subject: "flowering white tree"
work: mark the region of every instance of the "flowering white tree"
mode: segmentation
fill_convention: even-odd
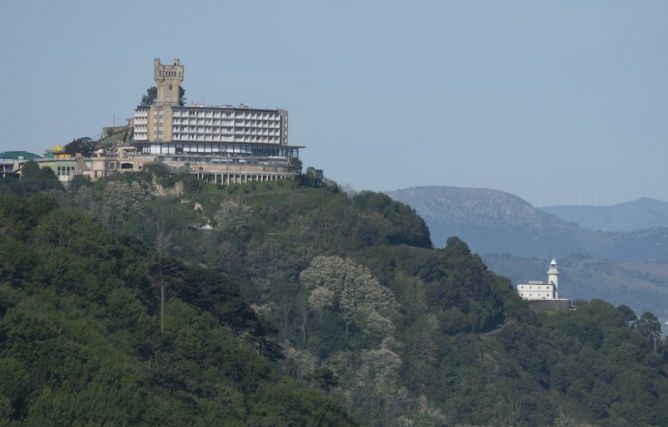
[[[340,310],[342,317],[348,325],[355,323],[363,332],[383,337],[393,334],[394,330],[394,324],[390,318],[396,313],[397,305],[393,292],[382,285],[367,268],[351,260],[335,256],[320,256],[313,259],[309,267],[300,274],[300,282],[309,290],[308,303],[310,308],[317,312],[329,307]]]

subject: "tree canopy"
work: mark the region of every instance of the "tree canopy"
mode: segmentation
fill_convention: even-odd
[[[218,273],[170,258],[163,259],[162,273],[167,284],[166,324],[162,333],[159,327],[156,284],[159,255],[134,239],[117,239],[75,209],[59,208],[56,200],[37,194],[25,200],[0,192],[0,324],[0,425],[228,425],[352,425],[350,417],[324,394],[277,373],[260,349],[266,348],[264,327],[241,297],[236,286]]]

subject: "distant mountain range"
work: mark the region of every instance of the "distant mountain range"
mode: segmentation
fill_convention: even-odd
[[[414,208],[425,220],[430,229],[433,242],[437,246],[443,246],[448,237],[455,235],[466,241],[472,249],[482,254],[498,253],[524,257],[561,257],[573,254],[586,254],[594,257],[633,261],[668,261],[668,228],[661,227],[627,232],[604,232],[583,228],[575,222],[565,220],[549,212],[534,207],[525,200],[506,192],[481,188],[465,188],[445,186],[426,186],[386,192],[389,196]],[[636,212],[640,212],[644,198],[636,203],[631,203]],[[634,209],[625,208],[630,212]],[[637,213],[636,218],[642,217]]]
[[[543,207],[539,209],[567,221],[576,223],[585,229],[605,231],[633,231],[661,227],[668,227],[668,202],[649,198],[640,199],[611,206],[580,206],[570,205]]]

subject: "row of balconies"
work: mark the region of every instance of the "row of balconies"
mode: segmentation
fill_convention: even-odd
[[[234,122],[236,126],[244,126],[267,127],[276,128],[280,127],[280,121],[261,121],[251,120],[247,121],[241,120],[237,120]]]
[[[174,117],[195,118],[226,118],[249,119],[270,119],[277,120],[281,117],[276,113],[260,113],[238,112],[209,112],[195,111],[189,110],[191,111],[174,111]]]
[[[267,133],[237,133],[233,134],[229,133],[216,133],[199,131],[195,132],[182,129],[174,129],[172,134],[191,135],[204,135],[219,136],[217,135],[226,136],[239,136],[262,137],[280,137],[280,135],[275,133],[271,134]]]
[[[173,133],[173,139],[177,141],[188,141],[223,142],[244,142],[267,143],[279,143],[280,141],[278,137],[255,137],[257,136],[250,137],[232,136],[210,135],[199,135],[191,134]]]
[[[276,121],[246,121],[242,120],[232,121],[209,120],[205,119],[187,119],[173,118],[173,124],[196,125],[221,126],[225,127],[238,126],[249,126],[265,128],[280,128],[280,122]]]
[[[204,134],[228,134],[251,135],[255,135],[276,136],[280,135],[280,130],[261,130],[250,128],[229,128],[193,127],[179,126],[175,125],[173,128],[173,132],[193,133]]]

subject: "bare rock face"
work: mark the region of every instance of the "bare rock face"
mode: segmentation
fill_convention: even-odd
[[[153,183],[151,191],[151,194],[157,197],[164,198],[179,198],[183,196],[184,192],[184,185],[182,181],[178,181],[171,187],[166,187],[156,182]]]

